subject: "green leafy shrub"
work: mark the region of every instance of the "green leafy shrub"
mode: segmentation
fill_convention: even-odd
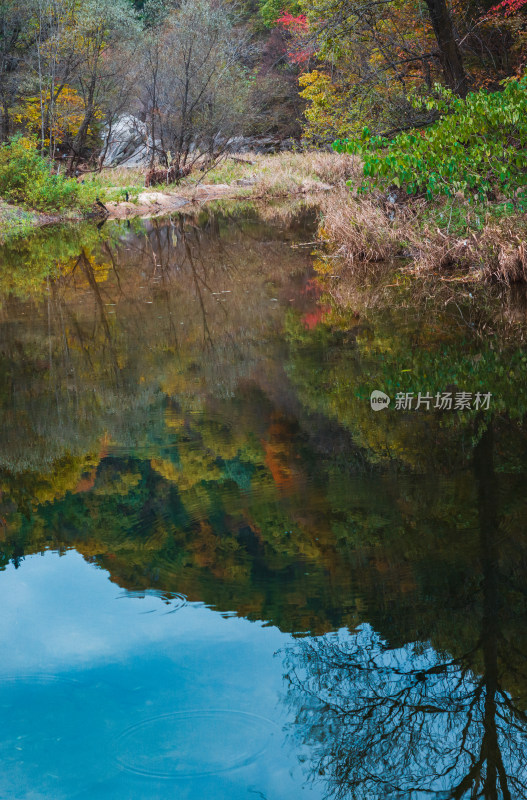
[[[360,138],[339,140],[333,144],[335,151],[361,155],[364,163],[364,174],[368,180],[359,188],[366,190],[376,185],[387,184],[405,188],[408,194],[426,193],[429,198],[439,195],[451,196],[460,191],[466,196],[477,194],[483,200],[491,191],[506,193],[527,185],[527,76],[518,81],[508,81],[500,92],[479,91],[461,99],[443,87],[436,87],[438,97],[425,101],[417,99],[413,102],[440,113],[440,119],[425,130],[402,133],[393,139],[372,136],[366,127]]]
[[[0,147],[0,196],[8,202],[21,203],[31,208],[43,211],[50,210],[60,210],[74,207],[84,209],[88,208],[95,199],[95,188],[79,184],[76,180],[51,173],[51,164],[39,154],[35,142],[29,138],[18,136]]]

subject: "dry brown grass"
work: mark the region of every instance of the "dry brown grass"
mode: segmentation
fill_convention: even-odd
[[[208,173],[195,172],[179,184],[159,187],[160,191],[196,202],[205,202],[216,196],[238,201],[265,200],[297,196],[313,198],[320,206],[323,218],[319,233],[334,255],[342,256],[342,263],[357,270],[407,254],[415,271],[447,277],[455,270],[475,279],[496,280],[507,283],[527,282],[527,221],[521,213],[498,220],[487,217],[481,229],[471,230],[468,220],[475,213],[467,206],[455,207],[456,214],[467,220],[467,233],[461,235],[450,232],[450,224],[440,230],[432,214],[425,218],[427,202],[415,199],[389,206],[381,193],[371,195],[367,198],[354,196],[346,187],[346,182],[358,183],[362,176],[362,164],[357,157],[329,152],[313,151],[258,155],[249,153],[224,160]],[[134,200],[143,188],[145,171],[120,167],[102,172],[96,179],[107,192],[107,200],[122,200],[124,186],[130,189],[130,198]]]
[[[323,219],[319,232],[320,238],[328,244],[332,253],[342,257],[342,263],[356,271],[375,262],[389,261],[398,256],[407,256],[412,269],[421,274],[430,274],[449,279],[454,271],[474,280],[498,281],[509,284],[521,282],[527,284],[527,218],[521,214],[497,218],[489,213],[476,231],[468,225],[471,208],[457,208],[457,212],[466,213],[467,221],[462,235],[438,227],[433,215],[424,216],[428,206],[423,199],[395,205],[387,205],[384,196],[380,194],[364,198],[354,197],[344,189],[328,194],[321,202]]]
[[[408,225],[404,214],[396,214],[392,220],[379,202],[373,199],[357,199],[346,190],[339,190],[324,198],[321,204],[323,219],[319,232],[321,238],[329,244],[335,254],[341,256],[348,265],[357,269],[357,265],[390,260],[400,254],[402,247],[401,243],[408,235]]]
[[[331,152],[326,152],[315,151],[299,154],[299,167],[306,171],[310,170],[318,179],[334,186],[343,185],[349,180],[358,180],[362,175],[362,164],[356,156]]]
[[[316,192],[339,186],[344,186],[347,180],[357,178],[361,169],[358,160],[352,156],[343,156],[336,153],[315,151],[311,152],[290,152],[268,155],[244,154],[241,161],[228,158],[201,180],[202,185],[224,183],[236,186],[237,181],[250,181],[250,193],[245,186],[245,193],[262,197],[273,197],[290,194]],[[188,180],[189,188],[196,180],[197,176],[190,176]]]
[[[480,254],[481,265],[481,269],[486,278],[498,279],[507,283],[527,282],[527,231],[525,225],[525,219],[508,219],[506,224],[486,226],[478,243]]]
[[[423,232],[419,227],[410,227],[408,235],[409,252],[412,256],[414,269],[419,272],[441,273],[450,272],[456,268],[463,269],[470,272],[474,267],[474,252],[471,240],[442,233],[439,229],[432,231],[427,230]]]
[[[104,170],[100,173],[95,174],[99,179],[102,184],[123,187],[134,185],[144,185],[146,169],[135,167],[120,166]]]
[[[439,274],[454,271],[461,271],[478,279],[503,282],[509,284],[527,281],[527,250],[525,221],[518,218],[508,218],[506,222],[485,224],[482,231],[461,237],[447,234],[439,230],[424,233],[416,229],[410,229],[409,240],[415,269],[421,272],[431,272]]]
[[[356,179],[361,171],[360,163],[356,157],[329,152],[311,151],[313,152],[287,152],[270,155],[259,155],[248,153],[234,157],[226,157],[206,174],[196,170],[178,185],[172,184],[160,188],[184,195],[192,192],[197,186],[218,185],[229,185],[242,195],[268,194],[275,195],[320,189],[319,184],[324,183],[333,186],[344,185],[347,179]],[[115,167],[92,177],[103,187],[118,188],[136,186],[139,191],[144,186],[146,169]]]

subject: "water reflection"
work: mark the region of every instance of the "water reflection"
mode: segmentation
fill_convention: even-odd
[[[163,613],[167,607],[162,599],[153,595],[115,602],[120,593],[103,570],[96,570],[73,551],[61,557],[54,553],[28,557],[21,568],[7,567],[0,582],[0,637],[6,643],[0,665],[0,706],[2,710],[0,797],[5,798],[37,797],[57,800],[126,798],[130,800],[176,797],[186,800],[243,800],[252,795],[296,800],[299,796],[319,800],[321,793],[305,791],[294,757],[281,730],[285,718],[278,700],[282,677],[281,662],[272,655],[288,639],[275,628],[259,626],[237,617],[226,618],[200,604],[186,604],[173,615]]]
[[[93,721],[92,738],[106,725],[123,748],[117,760],[134,779],[163,780],[197,772],[210,775],[259,763],[255,792],[279,791],[279,770],[294,769],[281,753],[282,738],[273,738],[274,778],[261,778],[269,734],[289,719],[278,703],[283,670],[286,676],[291,742],[302,751],[306,774],[315,778],[314,797],[525,798],[527,555],[525,533],[527,474],[525,354],[520,341],[489,330],[492,313],[482,306],[477,319],[471,292],[460,293],[455,303],[418,297],[400,274],[375,305],[357,300],[346,312],[332,302],[332,278],[316,278],[308,251],[298,245],[312,240],[313,211],[303,208],[262,218],[253,209],[234,219],[221,209],[137,227],[114,226],[44,234],[1,253],[0,360],[0,564],[0,589],[27,602],[22,626],[4,624],[3,640],[16,669],[75,671],[75,679],[112,662],[112,686],[123,687]],[[449,389],[493,392],[491,413],[371,412],[369,391],[443,391]],[[43,624],[39,612],[55,586],[50,553],[40,563],[29,556],[51,550],[66,556],[59,598]],[[121,784],[107,764],[110,785],[93,789],[92,796],[148,796],[133,783]],[[228,725],[225,745],[205,757],[196,750],[201,733]],[[229,786],[210,777],[203,786],[184,789],[188,798],[229,797]],[[295,773],[284,797],[309,792]],[[185,665],[171,637],[184,631]],[[145,687],[145,705],[136,705],[132,685]],[[165,743],[158,753],[146,747],[158,735]],[[243,647],[223,635],[243,630]],[[144,642],[156,651],[147,668]],[[241,778],[231,797],[245,796]],[[267,718],[263,727],[243,713]],[[190,663],[197,681],[185,682]],[[60,604],[70,612],[66,630]],[[109,595],[106,574],[118,588]],[[99,608],[87,624],[86,608]]]
[[[161,390],[175,395],[181,388],[189,399],[193,396],[198,407],[204,381],[215,384],[216,393],[228,396],[235,382],[265,364],[262,342],[279,331],[279,315],[273,311],[277,293],[286,303],[303,281],[308,259],[288,246],[295,229],[274,236],[255,219],[229,226],[207,215],[201,225],[181,220],[167,224],[149,223],[141,235],[115,225],[108,232],[77,234],[61,254],[55,239],[33,242],[29,252],[4,252],[6,267],[1,275],[11,292],[5,296],[0,313],[3,384],[1,451],[5,466],[20,471],[50,464],[63,453],[84,453],[107,430],[123,445],[137,445],[152,405],[159,404]],[[21,273],[40,258],[54,269],[54,279],[47,278],[31,290],[25,304],[20,302],[21,287],[13,291],[13,273]]]
[[[474,471],[478,485],[479,519],[477,581],[471,580],[471,593],[461,605],[452,607],[452,595],[459,601],[463,593],[455,590],[450,597],[428,597],[439,619],[450,612],[452,627],[447,633],[442,619],[432,632],[434,638],[396,647],[366,624],[359,627],[355,634],[305,639],[288,652],[288,703],[297,712],[293,736],[308,748],[311,779],[324,783],[327,797],[381,798],[434,797],[451,800],[466,798],[527,798],[527,651],[524,633],[516,628],[514,611],[508,605],[511,595],[525,594],[523,582],[512,585],[515,570],[505,571],[498,508],[497,483],[494,467],[492,426],[486,427],[474,451]],[[460,616],[465,617],[461,630],[455,628]],[[469,579],[459,574],[457,580]]]

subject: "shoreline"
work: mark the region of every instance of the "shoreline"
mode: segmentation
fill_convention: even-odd
[[[77,208],[53,213],[32,211],[0,201],[0,242],[15,241],[45,226],[91,221],[144,219],[171,215],[183,209],[196,209],[213,201],[274,203],[314,195],[321,217],[317,235],[322,248],[339,259],[340,274],[359,275],[375,272],[379,263],[403,258],[414,273],[444,280],[453,277],[486,282],[527,283],[527,210],[514,195],[480,204],[460,196],[431,200],[420,197],[408,197],[404,191],[387,186],[365,195],[357,191],[363,180],[363,164],[356,156],[318,151],[304,151],[260,156],[248,153],[247,159],[225,160],[198,181],[196,175],[183,179],[180,184],[145,186],[145,170],[117,167],[87,179],[86,186],[94,197],[101,198],[101,207],[94,203],[88,211]]]
[[[104,204],[108,212],[96,210],[84,213],[71,210],[65,213],[45,213],[0,201],[0,244],[28,235],[37,229],[53,225],[81,223],[87,221],[100,222],[110,220],[145,219],[169,215],[178,211],[183,207],[201,205],[219,200],[240,201],[273,201],[328,192],[336,188],[322,183],[310,182],[309,184],[295,189],[272,193],[264,192],[260,193],[249,191],[243,186],[204,184],[197,190],[191,192],[150,190],[146,189],[138,193],[136,201],[121,201],[107,200]]]

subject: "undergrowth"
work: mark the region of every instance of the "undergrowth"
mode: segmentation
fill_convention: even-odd
[[[92,206],[96,196],[95,186],[81,184],[75,179],[54,173],[52,165],[39,153],[34,140],[26,137],[17,136],[0,147],[0,196],[7,202],[23,205],[27,208],[39,211],[60,211],[73,208],[85,211]]]

